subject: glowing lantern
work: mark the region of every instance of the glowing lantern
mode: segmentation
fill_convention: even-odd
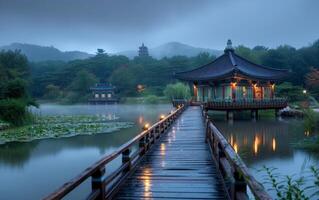
[[[149,123],[146,123],[145,125],[144,123],[143,130],[148,130],[150,128],[150,124]]]
[[[160,114],[160,120],[163,120],[165,117],[166,116],[162,114],[161,116]]]

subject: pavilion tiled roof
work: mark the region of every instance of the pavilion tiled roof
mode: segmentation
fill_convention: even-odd
[[[219,80],[225,78],[233,77],[243,75],[241,76],[248,77],[253,79],[270,80],[276,80],[281,79],[287,75],[288,70],[284,69],[278,69],[267,67],[260,65],[254,63],[236,54],[233,49],[231,45],[231,41],[229,40],[226,48],[223,55],[217,58],[213,61],[205,65],[200,67],[193,70],[177,73],[176,72],[175,77],[181,80],[190,81],[200,81]]]
[[[99,84],[94,85],[96,86],[90,87],[90,90],[96,90],[94,91],[100,90],[104,90],[102,91],[107,90],[114,90],[115,88],[115,86],[110,85],[112,84],[104,83],[97,83]]]

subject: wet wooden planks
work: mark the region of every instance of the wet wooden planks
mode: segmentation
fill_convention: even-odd
[[[211,159],[209,148],[205,141],[205,136],[203,119],[201,113],[200,107],[189,107],[180,117],[173,126],[171,130],[165,135],[160,140],[145,157],[134,173],[125,183],[121,188],[114,199],[202,199],[225,199],[223,186],[218,176],[216,167]]]

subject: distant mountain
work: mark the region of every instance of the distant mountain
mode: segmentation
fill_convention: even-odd
[[[13,50],[20,49],[22,53],[26,55],[30,61],[39,62],[37,61],[55,60],[68,61],[78,59],[85,59],[94,55],[85,52],[77,51],[62,51],[52,46],[48,47],[49,46],[44,46],[29,44],[17,43],[13,43],[5,46],[0,46],[0,50]],[[186,56],[190,57],[195,56],[202,52],[207,52],[213,55],[218,56],[222,54],[222,51],[218,50],[203,48],[195,47],[181,43],[177,42],[170,42],[165,44],[164,44],[154,48],[149,49],[149,52],[152,57],[159,59],[165,57],[171,57],[180,55],[181,56]],[[135,50],[124,51],[116,53],[116,55],[124,55],[130,58],[137,56],[138,46]]]
[[[149,49],[149,53],[152,57],[157,58],[169,57],[181,55],[182,56],[186,56],[190,57],[195,56],[202,52],[207,52],[213,55],[214,55],[218,56],[222,54],[222,51],[213,49],[195,47],[181,43],[177,42],[171,42],[164,44],[154,48]],[[116,54],[123,55],[124,55],[130,58],[132,58],[137,55],[137,51],[139,50],[135,50],[119,52]]]
[[[39,61],[54,60],[68,61],[78,59],[84,59],[92,56],[94,56],[85,52],[77,51],[67,51],[63,52],[52,46],[49,47],[30,44],[14,43],[11,44],[6,46],[2,46],[1,45],[0,50],[13,50],[20,49],[22,53],[26,55],[30,61],[35,61],[35,62]]]

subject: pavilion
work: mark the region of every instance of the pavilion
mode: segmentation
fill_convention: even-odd
[[[277,111],[287,106],[287,102],[285,99],[275,98],[275,84],[281,81],[287,75],[288,70],[282,69],[278,69],[262,66],[254,63],[236,54],[232,45],[231,40],[228,40],[227,45],[224,51],[224,54],[207,64],[193,70],[178,73],[174,74],[177,79],[188,82],[192,89],[193,101],[202,104],[206,110],[223,110],[227,111],[227,117],[233,118],[233,110],[251,110],[253,116],[257,117],[259,109],[274,109]]]
[[[118,97],[115,93],[116,89],[116,87],[108,83],[100,83],[96,84],[94,85],[96,86],[90,87],[90,90],[91,94],[89,100],[88,98],[88,103],[91,104],[108,104],[117,103],[119,102],[119,98]]]

